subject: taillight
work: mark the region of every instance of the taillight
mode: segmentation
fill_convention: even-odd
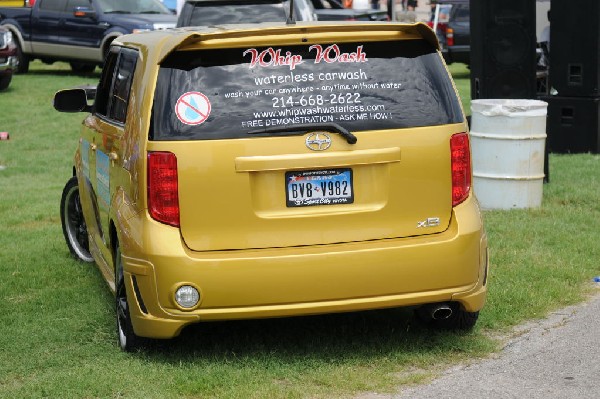
[[[178,183],[177,160],[175,154],[168,152],[150,152],[148,155],[148,208],[151,217],[158,221],[172,226],[179,227],[180,221],[180,214],[178,194]]]
[[[446,31],[446,42],[447,46],[454,46],[454,40],[453,29],[451,28],[447,28]]]
[[[453,207],[463,202],[469,195],[471,187],[471,159],[468,133],[459,133],[452,136],[450,140],[451,154],[452,193],[452,205]]]
[[[448,28],[447,27],[447,23],[443,22],[438,22],[437,26],[436,27],[437,33],[442,34],[444,34]],[[434,27],[434,21],[428,21],[427,24],[429,27],[433,29]]]

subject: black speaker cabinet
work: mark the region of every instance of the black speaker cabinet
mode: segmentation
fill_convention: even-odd
[[[600,0],[579,0],[575,1],[557,0],[552,0],[550,11],[550,85],[557,90],[559,96],[590,97],[600,96]]]
[[[472,99],[486,98],[513,99],[536,99],[536,59],[535,0],[470,0],[471,50],[471,93]]]
[[[542,100],[548,102],[548,111],[546,131],[547,131],[547,144],[550,152],[557,153],[600,153],[600,98],[576,97],[566,97],[550,96],[542,98]]]

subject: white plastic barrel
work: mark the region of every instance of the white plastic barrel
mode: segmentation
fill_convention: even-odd
[[[473,166],[474,190],[483,209],[506,209],[539,208],[542,202],[544,171],[544,153],[546,137],[546,125],[547,103],[542,101],[528,100],[481,99],[471,101],[472,118],[470,131]]]

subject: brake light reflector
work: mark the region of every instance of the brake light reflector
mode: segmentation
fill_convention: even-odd
[[[451,28],[447,28],[446,33],[446,42],[447,46],[454,46],[454,40],[453,29]]]
[[[178,195],[178,183],[177,160],[175,154],[168,152],[150,152],[148,155],[148,208],[151,217],[158,221],[172,226],[179,227],[180,221],[180,213]]]
[[[469,195],[471,187],[471,159],[468,133],[459,133],[452,136],[450,140],[451,154],[452,193],[452,205],[453,207],[463,202]]]

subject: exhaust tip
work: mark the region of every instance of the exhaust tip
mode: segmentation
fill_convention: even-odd
[[[439,304],[441,305],[434,306],[431,310],[431,315],[432,319],[437,320],[443,320],[447,319],[451,316],[453,312],[451,308],[451,307],[446,304]]]
[[[450,303],[433,303],[429,304],[426,304],[417,309],[417,314],[420,315],[421,319],[425,321],[440,320],[445,320],[451,317],[453,313],[453,308]]]

